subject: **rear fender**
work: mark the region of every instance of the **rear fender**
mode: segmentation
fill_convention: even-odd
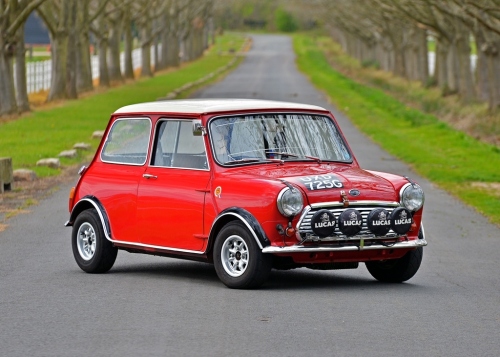
[[[94,208],[97,212],[101,221],[106,239],[112,241],[111,237],[111,233],[109,221],[108,217],[104,208],[100,201],[94,196],[85,196],[74,206],[69,219],[64,226],[72,226],[79,214],[85,210]]]

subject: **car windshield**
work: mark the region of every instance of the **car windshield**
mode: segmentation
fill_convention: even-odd
[[[234,165],[261,162],[273,162],[277,160],[305,160],[351,162],[352,157],[334,123],[329,117],[319,115],[297,114],[263,114],[259,115],[251,115],[216,118],[210,122],[209,130],[216,160],[223,165]]]

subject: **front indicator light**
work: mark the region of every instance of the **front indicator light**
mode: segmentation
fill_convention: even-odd
[[[75,195],[76,188],[74,187],[72,187],[69,194],[69,212],[71,212],[73,207],[73,203]]]

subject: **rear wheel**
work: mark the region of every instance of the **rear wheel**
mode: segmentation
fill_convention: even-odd
[[[106,239],[100,219],[95,209],[88,209],[79,214],[74,223],[72,235],[72,248],[75,259],[79,267],[86,272],[91,273],[104,273],[111,269],[116,259],[117,253],[117,248],[113,246],[111,242]]]
[[[420,267],[423,255],[423,247],[407,252],[402,258],[383,261],[383,262],[375,261],[377,262],[366,262],[366,266],[371,275],[376,279],[383,282],[400,283],[408,280],[414,276]]]
[[[243,224],[239,222],[231,222],[224,227],[217,236],[213,252],[214,265],[219,279],[227,286],[231,288],[255,288],[263,284],[268,277],[272,266],[272,256],[263,254],[261,250],[254,239]]]

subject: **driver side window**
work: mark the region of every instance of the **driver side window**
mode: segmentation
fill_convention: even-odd
[[[191,169],[207,170],[208,168],[203,136],[195,136],[193,133],[193,122],[189,120],[163,120],[158,123],[158,127],[156,131],[155,145],[155,149],[153,157],[152,166]]]

